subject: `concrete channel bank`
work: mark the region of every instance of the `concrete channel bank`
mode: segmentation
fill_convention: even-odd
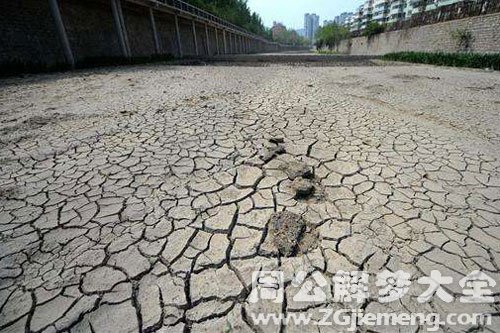
[[[158,1],[144,0],[20,0],[18,1],[1,1],[0,10],[0,68],[15,67],[34,67],[47,68],[59,66],[73,67],[87,63],[112,62],[116,60],[145,59],[170,55],[175,57],[192,56],[207,56],[281,51],[287,47],[266,40],[200,9],[178,0],[162,0]]]

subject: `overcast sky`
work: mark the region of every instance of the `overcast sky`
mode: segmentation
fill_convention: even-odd
[[[273,21],[281,22],[289,28],[299,29],[304,27],[304,13],[315,13],[320,16],[320,25],[325,20],[331,20],[337,15],[343,12],[353,12],[364,0],[248,0],[249,7],[260,15],[264,21],[264,24],[269,27],[272,26]]]

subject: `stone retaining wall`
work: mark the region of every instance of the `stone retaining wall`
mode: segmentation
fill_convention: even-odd
[[[393,52],[410,51],[441,52],[454,52],[465,51],[463,43],[460,43],[459,32],[464,31],[470,32],[472,36],[469,51],[476,53],[500,53],[500,13],[486,15],[473,17],[430,25],[388,32],[373,36],[372,38],[363,37],[359,37],[344,41],[340,45],[337,50],[342,53],[347,53],[355,55],[381,55]]]

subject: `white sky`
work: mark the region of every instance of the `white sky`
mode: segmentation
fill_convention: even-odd
[[[248,4],[250,8],[261,16],[266,26],[271,27],[274,21],[283,22],[288,28],[299,29],[303,28],[304,13],[315,13],[320,16],[320,25],[325,20],[332,20],[337,15],[343,12],[353,12],[360,4],[364,2],[363,0],[248,0]]]

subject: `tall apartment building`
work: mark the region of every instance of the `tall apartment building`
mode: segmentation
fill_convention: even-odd
[[[374,0],[366,0],[364,4],[363,3],[363,8],[361,20],[361,25],[359,29],[364,30],[369,22],[372,21],[373,13],[373,8]]]
[[[334,18],[333,22],[339,25],[344,25],[344,26],[348,24],[350,19],[353,14],[352,12],[344,12]]]
[[[374,21],[383,24],[389,24],[411,18],[411,16],[424,11],[429,11],[441,7],[466,0],[366,0],[348,20],[351,32],[355,32],[364,30],[369,22]]]
[[[364,10],[364,5],[360,5],[362,6],[359,6],[352,16],[350,20],[350,28],[351,32],[353,32],[361,30],[361,27]]]
[[[310,40],[313,41],[317,30],[318,30],[319,26],[319,16],[315,14],[311,14],[307,13],[304,16],[304,21],[305,37]]]
[[[408,7],[407,0],[391,0],[389,4],[389,13],[387,23],[392,23],[403,20],[406,18],[407,10]]]
[[[389,15],[390,9],[389,0],[374,0],[373,7],[373,12],[372,21],[375,21],[381,24],[383,24],[387,23]]]

